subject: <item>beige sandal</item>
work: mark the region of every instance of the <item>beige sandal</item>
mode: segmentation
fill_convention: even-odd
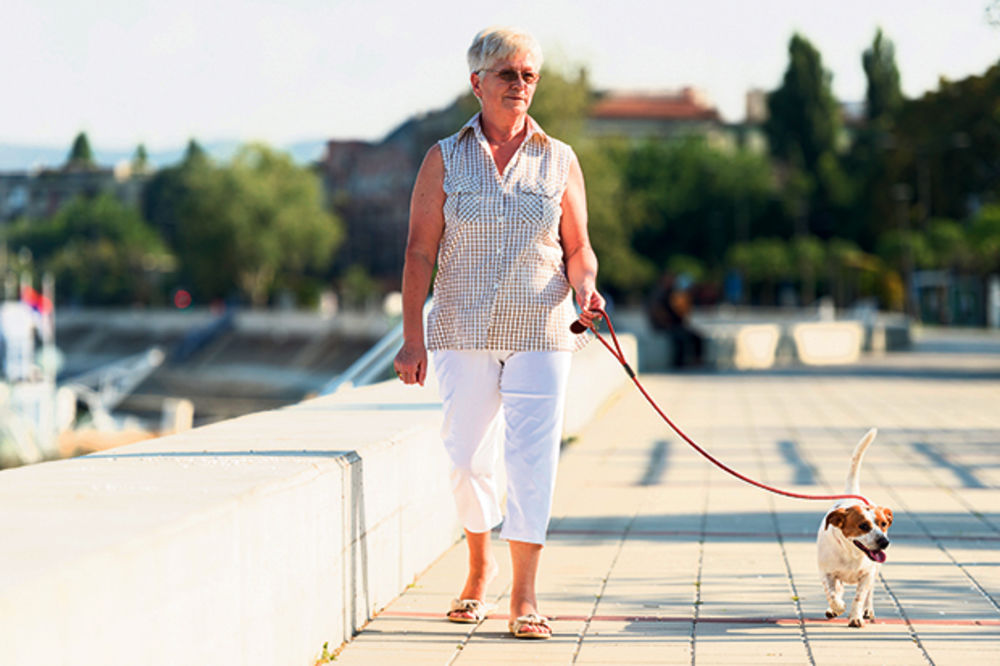
[[[531,613],[515,618],[511,618],[508,623],[509,630],[515,638],[524,639],[547,639],[552,637],[552,630],[548,622],[548,618],[535,613]],[[525,627],[545,628],[548,631],[524,631]]]
[[[447,614],[447,619],[452,622],[461,623],[470,623],[477,624],[483,621],[488,615],[496,609],[495,604],[488,604],[477,599],[456,599],[451,600],[451,607]],[[458,616],[452,615],[455,613],[467,613],[470,617]]]

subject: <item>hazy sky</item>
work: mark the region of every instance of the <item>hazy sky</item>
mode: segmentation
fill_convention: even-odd
[[[281,146],[301,139],[379,138],[411,114],[444,106],[468,86],[464,53],[476,30],[491,24],[519,25],[534,33],[542,44],[548,62],[588,66],[598,88],[671,90],[688,84],[704,89],[729,121],[743,118],[745,92],[750,87],[775,88],[785,70],[789,37],[797,30],[819,48],[839,99],[863,100],[865,81],[860,59],[879,25],[894,42],[905,94],[914,97],[936,87],[940,75],[954,79],[981,73],[1000,59],[1000,29],[986,21],[986,7],[999,0],[756,0],[552,0],[512,0],[496,3],[442,0],[157,0],[4,0],[0,26],[0,141],[57,146],[68,145],[77,131],[86,130],[95,148],[124,150],[144,141],[150,149],[173,147],[193,136],[200,140],[259,139]]]

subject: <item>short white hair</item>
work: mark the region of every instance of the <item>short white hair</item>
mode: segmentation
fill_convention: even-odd
[[[471,74],[488,69],[498,61],[522,52],[528,52],[535,58],[537,68],[541,69],[543,58],[541,47],[534,37],[525,31],[514,28],[500,27],[490,27],[478,32],[467,52],[467,59]]]

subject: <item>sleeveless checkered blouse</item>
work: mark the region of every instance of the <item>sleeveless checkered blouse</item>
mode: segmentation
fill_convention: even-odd
[[[561,202],[574,152],[567,144],[547,136],[530,116],[526,138],[501,174],[497,170],[477,114],[455,134],[439,142],[444,161],[445,225],[439,249],[432,308],[428,316],[428,349],[525,351],[578,350],[588,342],[588,335],[573,335],[568,327],[577,318],[570,285],[566,277],[560,236]]]

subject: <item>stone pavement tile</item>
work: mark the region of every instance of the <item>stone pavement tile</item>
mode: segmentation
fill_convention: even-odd
[[[460,665],[481,663],[488,664],[515,664],[524,663],[565,664],[570,663],[577,646],[578,635],[583,625],[583,621],[552,621],[553,637],[547,640],[517,640],[510,635],[505,621],[489,619],[474,634],[472,639],[461,651],[455,663]]]
[[[942,666],[948,664],[960,666],[970,666],[974,664],[996,664],[1000,659],[1000,626],[921,626],[920,631],[920,639],[923,646],[935,664]]]
[[[987,526],[994,535],[1000,534],[1000,493],[995,489],[1000,488],[1000,478],[991,488],[961,488],[954,491],[961,499],[965,503],[969,505],[969,510],[986,522]],[[1000,473],[1000,464],[995,459],[997,453],[993,453],[993,464]],[[1000,441],[1000,434],[997,439]]]
[[[596,612],[597,618],[609,616],[615,617],[630,616],[654,618],[659,617],[692,617],[697,589],[696,580],[700,547],[695,543],[671,539],[647,540],[635,540],[630,538],[623,547],[615,567],[608,581]]]
[[[603,664],[691,664],[691,622],[660,622],[617,620],[591,621],[581,646],[575,663],[592,665]]]
[[[907,561],[890,561],[882,566],[883,577],[899,601],[910,620],[947,620],[1000,619],[996,609],[970,582],[968,578],[938,548],[929,546],[923,549],[910,552],[914,559]]]
[[[949,550],[962,563],[966,572],[971,575],[996,604],[1000,604],[1000,564],[997,560],[996,551],[989,551],[981,550],[971,555],[962,555],[969,551]],[[1000,618],[1000,610],[995,609],[999,616]]]
[[[808,663],[808,656],[797,625],[786,626],[715,622],[699,622],[695,629],[695,664],[731,664],[778,663],[801,664]]]
[[[890,664],[897,665],[922,664],[926,663],[922,652],[905,628],[901,631],[899,625],[877,624],[868,624],[861,628],[851,628],[843,623],[806,624],[809,647],[816,664],[822,665],[865,664]]]

